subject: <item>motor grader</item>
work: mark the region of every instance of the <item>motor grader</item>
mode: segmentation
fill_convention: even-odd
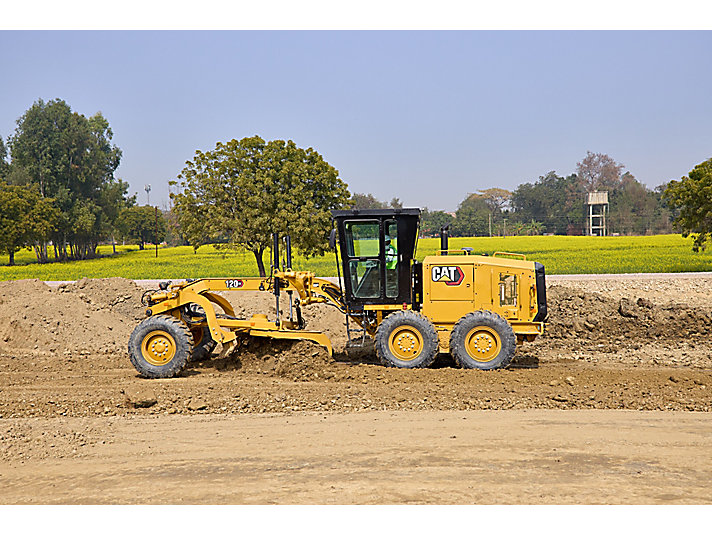
[[[130,359],[140,374],[151,379],[177,376],[188,362],[207,358],[219,342],[225,351],[236,350],[249,336],[314,341],[332,353],[331,341],[323,332],[307,329],[301,307],[316,304],[332,305],[344,314],[349,343],[363,343],[368,336],[374,339],[377,356],[384,365],[402,368],[423,368],[431,365],[439,353],[450,353],[457,364],[464,368],[488,370],[509,366],[517,345],[542,334],[547,313],[544,266],[528,260],[522,255],[496,252],[492,256],[473,254],[471,249],[449,250],[447,227],[441,230],[440,251],[418,263],[415,259],[420,212],[419,208],[332,211],[333,225],[329,245],[335,250],[338,277],[336,283],[309,272],[293,270],[289,237],[284,237],[284,257],[280,257],[280,238],[274,235],[271,271],[268,277],[244,277],[189,279],[180,283],[161,282],[159,290],[145,293],[146,319],[135,328],[129,340]],[[269,292],[274,295],[277,315],[258,314],[238,318],[231,304],[222,294],[227,291]],[[280,301],[286,291],[288,304]]]

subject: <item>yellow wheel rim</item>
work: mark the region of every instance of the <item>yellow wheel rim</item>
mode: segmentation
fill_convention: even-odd
[[[465,342],[465,347],[469,356],[479,362],[487,362],[491,361],[497,357],[501,350],[501,340],[499,334],[492,328],[485,326],[477,326],[470,331],[467,336]]]
[[[407,325],[403,325],[396,328],[391,334],[389,341],[389,347],[392,354],[401,360],[408,361],[415,359],[422,353],[424,345],[423,337],[419,331],[414,327]]]
[[[170,362],[176,354],[176,343],[172,336],[166,332],[158,330],[149,333],[144,338],[141,345],[142,354],[145,360],[149,363],[156,366],[163,366]]]

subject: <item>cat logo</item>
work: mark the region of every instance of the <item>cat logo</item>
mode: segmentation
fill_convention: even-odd
[[[464,274],[462,270],[459,266],[452,266],[436,265],[432,267],[432,273],[431,278],[433,282],[443,282],[449,286],[456,286],[460,284],[464,278]]]

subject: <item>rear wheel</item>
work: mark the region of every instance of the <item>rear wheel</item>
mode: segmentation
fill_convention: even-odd
[[[375,340],[377,353],[381,362],[388,366],[403,368],[419,368],[431,366],[438,352],[438,336],[433,324],[424,316],[419,313],[409,310],[392,313],[378,327]]]
[[[171,316],[165,315],[155,315],[141,322],[132,332],[129,342],[129,351],[131,362],[141,375],[148,378],[169,378],[178,375],[187,364],[192,348],[193,338],[187,326],[181,321]]]
[[[478,311],[467,314],[458,321],[451,332],[450,341],[451,354],[458,365],[464,368],[487,370],[503,368],[509,365],[513,359],[516,346],[516,337],[510,324],[500,315],[487,311]]]
[[[192,329],[191,330],[193,341],[193,348],[190,355],[189,361],[195,362],[207,360],[212,356],[212,352],[215,348],[217,344],[210,335],[208,327],[206,326]]]

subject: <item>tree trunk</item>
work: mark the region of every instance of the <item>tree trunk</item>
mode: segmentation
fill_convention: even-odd
[[[9,266],[14,266],[15,264],[14,258],[15,252],[11,250],[9,252]]]
[[[143,241],[139,241],[139,250],[144,250],[144,243]]]
[[[47,244],[43,242],[41,243],[35,243],[33,246],[36,256],[38,263],[42,264],[47,262]]]
[[[113,255],[117,254],[116,253],[116,243],[113,233],[112,235],[112,239]]]
[[[252,251],[255,257],[257,264],[259,272],[259,276],[263,277],[267,276],[266,275],[265,269],[262,257],[263,256],[264,248],[260,248],[256,250],[253,249]]]

